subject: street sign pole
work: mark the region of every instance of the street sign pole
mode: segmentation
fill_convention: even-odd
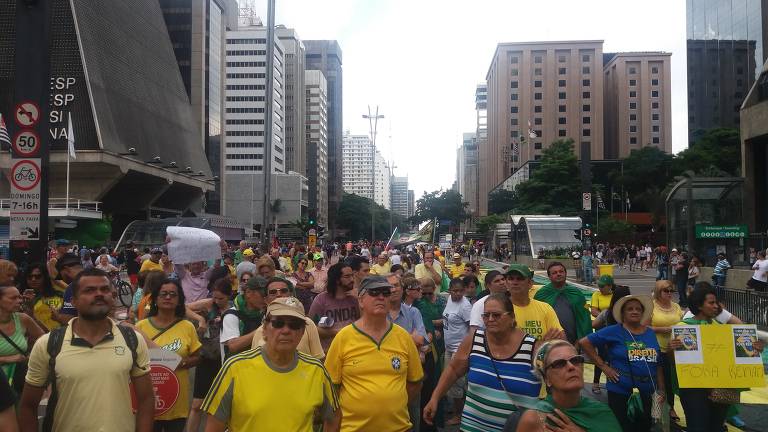
[[[45,262],[48,237],[49,149],[51,141],[48,126],[50,75],[49,44],[50,36],[50,1],[38,1],[16,0],[15,82],[13,100],[13,122],[9,122],[13,137],[9,179],[11,184],[10,215],[10,251],[12,260],[18,263],[27,262]]]

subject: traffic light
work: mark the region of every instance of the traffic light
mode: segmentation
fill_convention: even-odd
[[[317,236],[318,238],[322,238],[324,234],[325,228],[326,227],[322,226],[318,225],[317,228]]]
[[[316,217],[316,211],[314,210],[310,210],[308,220],[308,224],[310,227],[311,228],[315,228],[316,224],[317,226]]]

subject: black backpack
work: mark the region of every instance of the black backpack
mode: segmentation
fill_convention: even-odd
[[[53,429],[54,414],[58,400],[58,395],[55,369],[57,356],[60,352],[63,346],[64,338],[68,325],[51,330],[47,344],[47,352],[49,355],[49,372],[48,381],[51,385],[52,389],[51,393],[49,397],[42,429],[43,432],[51,432]],[[132,365],[136,367],[137,361],[138,337],[135,331],[131,328],[125,326],[117,325],[132,355]]]
[[[240,327],[240,336],[246,335],[259,328],[262,323],[263,317],[261,314],[256,318],[248,317],[239,310],[235,309],[228,309],[222,316],[222,322],[227,315],[234,315],[238,318]],[[236,353],[230,353],[226,345],[224,345],[224,349],[225,359]]]

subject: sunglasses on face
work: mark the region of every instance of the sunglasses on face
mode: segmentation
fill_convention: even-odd
[[[672,289],[662,289],[661,291],[665,293],[672,293],[677,291],[673,289]]]
[[[163,298],[165,297],[170,298],[174,298],[178,297],[178,293],[174,291],[162,291],[158,293],[158,297]]]
[[[585,357],[582,355],[576,355],[567,359],[559,359],[552,361],[549,365],[545,367],[545,370],[550,369],[561,369],[565,367],[569,363],[575,366],[582,366],[585,362]]]
[[[277,318],[270,320],[271,326],[276,329],[281,329],[287,325],[289,329],[294,330],[299,330],[305,327],[305,322],[296,320],[288,320]]]
[[[279,289],[271,289],[268,291],[269,295],[275,295],[279,293],[281,294],[285,294],[289,293],[289,289],[287,288],[281,288]]]
[[[407,290],[412,291],[421,291],[422,288],[420,287],[410,287],[408,288],[407,289]]]
[[[485,312],[481,314],[482,318],[482,319],[487,320],[491,318],[495,319],[496,320],[500,319],[503,315],[507,315],[510,313],[508,312]]]
[[[372,297],[377,297],[382,296],[386,298],[391,296],[391,290],[386,288],[375,288],[367,291],[367,294],[371,296]]]

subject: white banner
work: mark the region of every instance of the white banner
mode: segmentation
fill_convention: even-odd
[[[195,262],[216,260],[222,258],[220,245],[221,239],[217,234],[211,231],[197,228],[170,226],[167,229],[167,235],[171,241],[167,244],[169,258],[176,264],[186,264]]]

